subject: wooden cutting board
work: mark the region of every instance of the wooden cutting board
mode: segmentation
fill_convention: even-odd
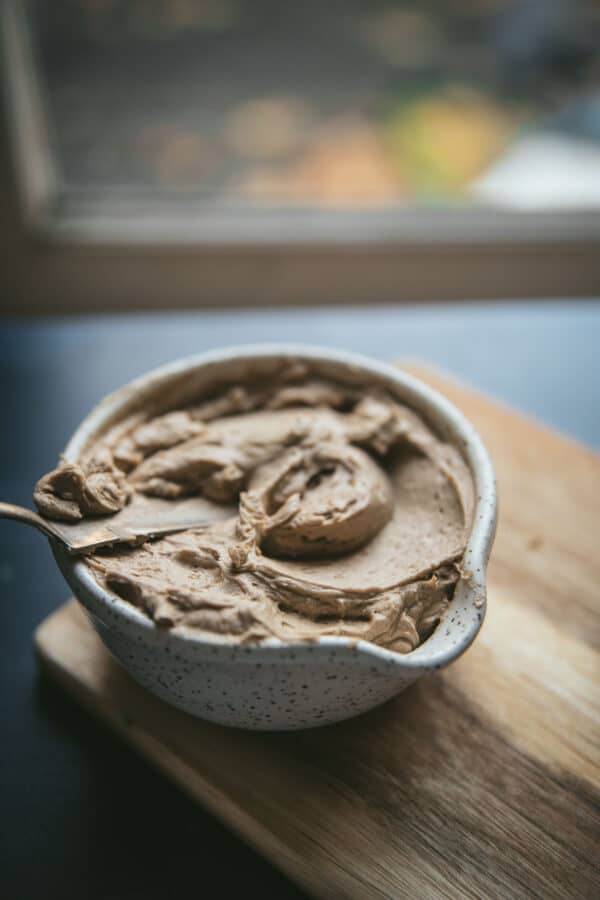
[[[170,777],[316,898],[531,898],[600,897],[599,849],[600,825],[600,457],[488,399],[430,373],[419,372],[471,417],[491,451],[499,479],[500,525],[490,567],[488,616],[481,634],[466,655],[448,669],[427,677],[381,708],[352,721],[307,732],[271,734],[234,731],[192,719],[144,693],[109,656],[72,600],[38,628],[35,644],[46,670]]]

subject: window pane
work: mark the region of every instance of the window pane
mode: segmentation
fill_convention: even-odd
[[[600,7],[594,2],[558,0],[425,0],[418,2],[235,0],[68,0],[50,4],[37,0],[28,6],[54,154],[66,190],[123,196],[137,190],[185,204],[193,200],[222,207],[368,208],[495,203],[511,207],[600,206],[600,58]]]

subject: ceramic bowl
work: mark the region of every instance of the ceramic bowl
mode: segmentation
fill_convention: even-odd
[[[360,714],[392,697],[423,675],[449,664],[463,653],[478,634],[486,609],[486,566],[495,531],[496,509],[495,478],[488,454],[470,422],[440,394],[400,369],[346,352],[304,346],[276,345],[229,348],[184,359],[152,372],[109,395],[85,418],[67,445],[63,456],[75,462],[89,441],[168,382],[179,402],[190,401],[224,379],[245,379],[252,370],[267,373],[289,357],[314,363],[324,375],[337,375],[354,382],[366,380],[384,385],[393,395],[423,415],[436,432],[460,448],[475,482],[476,506],[460,579],[445,618],[422,645],[406,656],[367,642],[338,637],[323,637],[316,642],[287,644],[274,640],[255,646],[240,646],[159,629],[144,614],[101,586],[83,561],[70,557],[55,544],[52,548],[61,570],[108,650],[140,684],[161,699],[193,715],[218,723],[249,729],[295,729],[327,724]]]

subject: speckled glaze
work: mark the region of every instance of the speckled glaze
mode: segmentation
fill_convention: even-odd
[[[493,470],[486,450],[471,424],[442,396],[402,370],[349,353],[308,346],[274,345],[236,347],[184,359],[148,374],[105,398],[82,422],[63,453],[68,460],[76,461],[89,439],[169,380],[174,385],[188,384],[196,394],[205,386],[229,377],[238,378],[255,366],[268,366],[291,356],[318,364],[325,374],[380,382],[401,401],[418,410],[438,433],[460,447],[473,475],[477,500],[473,525],[463,563],[463,573],[446,616],[426,642],[410,654],[401,655],[364,641],[327,636],[314,643],[283,644],[275,639],[257,646],[242,646],[160,630],[139,611],[100,586],[88,568],[53,544],[53,552],[62,572],[107,648],[138,682],[161,699],[189,713],[225,725],[251,729],[295,729],[327,724],[360,714],[392,697],[424,674],[447,665],[463,653],[478,634],[486,609],[486,567],[494,536],[496,517],[496,490]]]

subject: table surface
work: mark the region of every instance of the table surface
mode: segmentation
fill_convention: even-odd
[[[600,450],[600,302],[590,301],[429,307],[214,313],[5,323],[0,326],[0,361],[5,409],[0,448],[0,498],[28,504],[34,480],[52,464],[80,418],[101,395],[134,376],[176,357],[229,344],[271,340],[292,340],[344,347],[383,359],[416,358],[441,368]],[[30,643],[33,629],[68,593],[44,542],[33,531],[0,522],[0,590],[4,609],[0,640],[4,734],[0,747],[0,788],[4,805],[0,836],[3,860],[0,886],[6,896],[145,898],[182,895],[191,885],[218,885],[222,897],[244,889],[247,896],[302,897],[301,892],[70,702],[56,688],[38,677]]]

